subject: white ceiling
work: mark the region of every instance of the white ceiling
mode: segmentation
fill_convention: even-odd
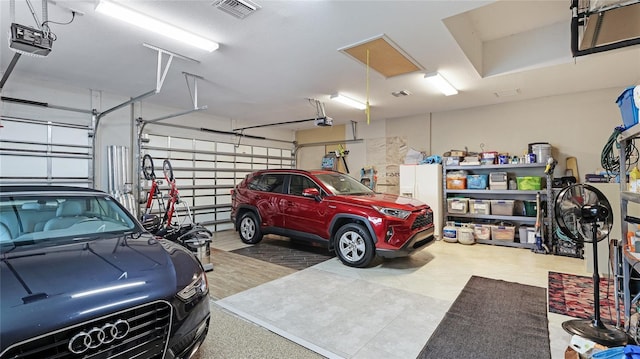
[[[234,120],[234,128],[314,118],[317,110],[306,99],[318,99],[325,104],[327,114],[337,123],[366,120],[364,112],[347,108],[328,99],[331,94],[339,92],[361,100],[366,100],[366,67],[337,50],[384,33],[421,65],[426,71],[386,79],[374,71],[370,73],[369,94],[372,121],[605,88],[625,87],[640,82],[640,45],[572,59],[569,41],[570,1],[330,1],[277,1],[255,0],[262,8],[242,21],[212,6],[212,1],[127,1],[128,6],[221,43],[219,50],[209,53],[175,42],[95,12],[95,1],[57,1],[49,4],[49,20],[66,23],[71,17],[70,8],[84,12],[68,25],[51,24],[51,30],[58,36],[48,57],[22,56],[4,87],[4,93],[22,78],[32,77],[134,98],[156,87],[157,53],[141,44],[148,43],[194,59],[199,62],[174,59],[161,92],[143,101],[185,109],[193,107],[182,71],[204,77],[198,83],[198,104],[208,106],[207,113]],[[0,0],[0,73],[6,70],[13,55],[6,38],[10,25],[9,0]],[[423,74],[439,70],[461,91],[458,95],[446,97],[424,83]],[[25,0],[15,0],[16,22],[25,25],[36,26]],[[283,127],[294,129],[313,128],[312,121]],[[499,98],[493,92],[516,90],[518,95]],[[396,98],[390,93],[407,89],[412,96]],[[37,14],[41,15],[41,1],[31,0]],[[55,98],[31,98],[37,101],[56,103]]]

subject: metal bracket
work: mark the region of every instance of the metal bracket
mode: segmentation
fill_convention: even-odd
[[[185,72],[182,72],[185,77],[185,80],[187,85],[194,109],[198,109],[198,102],[197,104],[198,96],[198,91],[197,80],[199,79],[203,79],[203,77],[193,74]],[[191,88],[191,84],[189,80],[190,78],[193,79],[193,84],[194,90],[192,93]]]
[[[161,89],[167,74],[170,66],[174,57],[198,63],[200,63],[199,61],[155,46],[143,42],[143,46],[158,51],[157,63],[156,86],[156,93],[159,93]],[[165,55],[169,56],[163,71],[162,69],[163,57]]]

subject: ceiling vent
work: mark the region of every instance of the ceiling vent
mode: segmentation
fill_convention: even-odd
[[[243,19],[252,14],[256,11],[260,9],[260,6],[248,0],[217,0],[212,3],[212,5],[223,11],[240,19]]]
[[[407,90],[402,90],[398,91],[392,92],[392,95],[395,97],[402,97],[411,95],[412,93]]]

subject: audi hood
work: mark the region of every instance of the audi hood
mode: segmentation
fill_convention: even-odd
[[[170,300],[178,287],[191,279],[177,277],[173,261],[189,254],[172,244],[157,240],[150,236],[137,234],[139,239],[123,236],[82,241],[54,246],[38,245],[19,246],[0,255],[0,284],[2,296],[0,307],[0,325],[2,329],[0,339],[4,347],[23,339],[20,333],[27,333],[33,338],[35,327],[39,333],[47,333],[66,326],[154,300]],[[182,276],[188,277],[198,270],[197,263],[189,258],[183,259],[193,261],[193,271]]]

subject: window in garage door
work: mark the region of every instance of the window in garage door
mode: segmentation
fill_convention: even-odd
[[[91,127],[87,125],[70,124],[59,122],[43,121],[10,117],[2,117],[3,128],[0,129],[0,185],[21,184],[48,184],[93,187],[92,172],[92,154]]]
[[[231,201],[230,190],[248,174],[258,169],[279,168],[295,168],[292,148],[281,148],[251,145],[238,145],[231,143],[148,134],[146,143],[142,143],[140,159],[145,154],[152,155],[157,175],[164,159],[170,159],[181,198],[189,205],[195,221],[214,231],[233,229],[230,219]],[[151,184],[141,177],[142,187],[145,192],[149,190]],[[184,206],[178,206],[179,216],[187,215]],[[164,194],[167,190],[166,184],[160,188]]]

